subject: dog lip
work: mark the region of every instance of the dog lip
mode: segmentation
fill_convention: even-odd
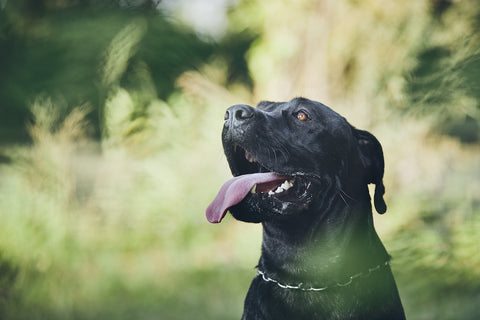
[[[265,172],[272,172],[278,175],[283,176],[295,177],[297,176],[307,178],[305,179],[319,180],[321,179],[318,175],[304,172],[298,170],[294,171],[290,171],[278,170],[268,165],[265,165],[263,161],[260,161],[256,155],[243,146],[239,144],[234,144],[231,148],[232,152],[230,156],[226,156],[229,164],[233,165],[234,170],[231,171],[234,176],[239,176],[245,174]],[[242,162],[246,164],[259,166],[254,170],[241,170]]]

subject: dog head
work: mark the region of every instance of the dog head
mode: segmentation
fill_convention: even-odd
[[[372,183],[376,185],[374,200],[377,211],[383,214],[387,209],[383,200],[384,188],[383,184],[384,162],[382,148],[376,138],[368,132],[356,129],[337,113],[321,103],[302,98],[296,98],[288,102],[260,102],[255,109],[246,105],[234,105],[226,111],[222,139],[225,154],[234,178],[225,184],[207,210],[207,217],[210,222],[220,222],[228,209],[236,219],[249,222],[260,222],[272,219],[284,219],[308,210],[313,204],[328,198],[343,197],[346,205],[345,197],[353,199],[358,189],[365,190],[367,184]]]

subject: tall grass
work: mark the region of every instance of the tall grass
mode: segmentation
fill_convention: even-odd
[[[31,107],[35,120],[29,129],[33,139],[33,145],[12,147],[5,151],[12,161],[0,167],[0,317],[7,319],[191,319],[238,319],[259,251],[260,231],[258,226],[237,223],[228,217],[220,226],[209,225],[204,218],[204,209],[229,173],[221,148],[220,133],[225,106],[248,98],[232,96],[205,76],[190,72],[179,80],[185,94],[173,96],[169,102],[152,100],[147,117],[128,122],[135,100],[129,93],[120,89],[113,92],[106,109],[116,108],[115,117],[107,121],[107,132],[101,144],[88,139],[88,106],[78,107],[63,119],[57,112],[62,109],[48,100],[39,100]],[[476,302],[480,296],[480,261],[475,253],[480,241],[478,152],[451,140],[429,136],[427,126],[417,123],[403,123],[406,132],[392,135],[391,126],[400,125],[387,122],[374,131],[383,143],[386,155],[387,215],[375,217],[377,228],[394,259],[392,264],[409,318],[417,319],[475,319],[477,315]],[[400,141],[411,141],[407,149]]]
[[[177,83],[179,90],[166,101],[158,100],[148,67],[141,61],[135,65],[137,88],[122,89],[119,79],[145,30],[142,20],[133,21],[115,37],[99,65],[106,101],[102,107],[104,122],[101,142],[89,140],[88,105],[78,107],[68,115],[60,114],[65,108],[46,99],[36,101],[31,110],[35,120],[29,129],[33,142],[30,146],[12,146],[2,152],[0,168],[0,319],[238,319],[260,248],[260,226],[237,223],[228,217],[218,226],[208,224],[204,217],[204,209],[224,180],[230,176],[221,148],[220,135],[225,108],[236,103],[255,103],[262,99],[281,101],[302,95],[327,103],[344,115],[352,124],[372,132],[383,144],[386,163],[385,179],[388,213],[375,216],[377,229],[393,259],[392,265],[409,319],[479,319],[478,302],[480,298],[480,262],[478,253],[480,218],[480,154],[477,145],[465,146],[454,140],[432,134],[434,115],[416,121],[400,115],[401,109],[428,110],[421,98],[414,107],[408,105],[409,72],[421,63],[415,58],[424,46],[425,34],[431,35],[428,45],[445,45],[469,28],[455,10],[445,17],[443,26],[432,23],[428,10],[430,1],[390,2],[372,1],[302,1],[274,4],[258,1],[244,1],[230,15],[233,29],[255,28],[260,34],[246,57],[255,86],[252,94],[239,84],[226,88],[227,61],[211,60],[198,71],[182,74]],[[477,101],[455,88],[417,91],[420,96],[455,93],[436,107],[462,117],[465,113],[475,116]],[[454,2],[467,11],[474,2]],[[451,32],[446,23],[453,20],[459,22]],[[449,77],[456,80],[455,68],[449,68]],[[453,57],[464,59],[461,49]]]
[[[116,121],[102,147],[86,138],[88,107],[77,108],[62,121],[49,100],[38,101],[32,108],[36,123],[30,127],[34,145],[10,148],[7,152],[13,163],[1,166],[0,197],[0,264],[1,273],[0,317],[10,319],[95,319],[102,318],[129,319],[133,318],[180,319],[236,319],[241,312],[242,298],[253,272],[260,237],[255,228],[245,231],[227,220],[221,228],[210,226],[204,218],[204,209],[213,197],[216,188],[228,174],[218,136],[225,107],[198,105],[194,114],[184,111],[192,101],[177,99],[175,111],[161,101],[153,102],[148,120],[143,129],[134,131],[122,130],[122,121]],[[130,97],[124,92],[114,99],[118,109]],[[214,155],[204,159],[199,154]]]

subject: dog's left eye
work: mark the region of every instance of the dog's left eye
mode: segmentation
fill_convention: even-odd
[[[310,120],[310,118],[306,112],[302,110],[300,111],[299,111],[295,113],[294,114],[294,115],[297,119],[301,121],[305,121]]]

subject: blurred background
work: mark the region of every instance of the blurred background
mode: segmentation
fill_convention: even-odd
[[[370,131],[382,142],[386,160],[385,182],[388,211],[382,216],[375,214],[377,229],[393,259],[392,266],[409,319],[479,319],[480,287],[480,1],[443,0],[366,1],[336,0],[263,1],[259,0],[0,0],[0,319],[239,319],[260,252],[261,226],[237,222],[229,216],[219,225],[208,224],[203,212],[230,173],[222,152],[220,136],[225,109],[232,104],[255,104],[261,100],[285,101],[300,95],[323,102],[345,116],[354,126]]]

